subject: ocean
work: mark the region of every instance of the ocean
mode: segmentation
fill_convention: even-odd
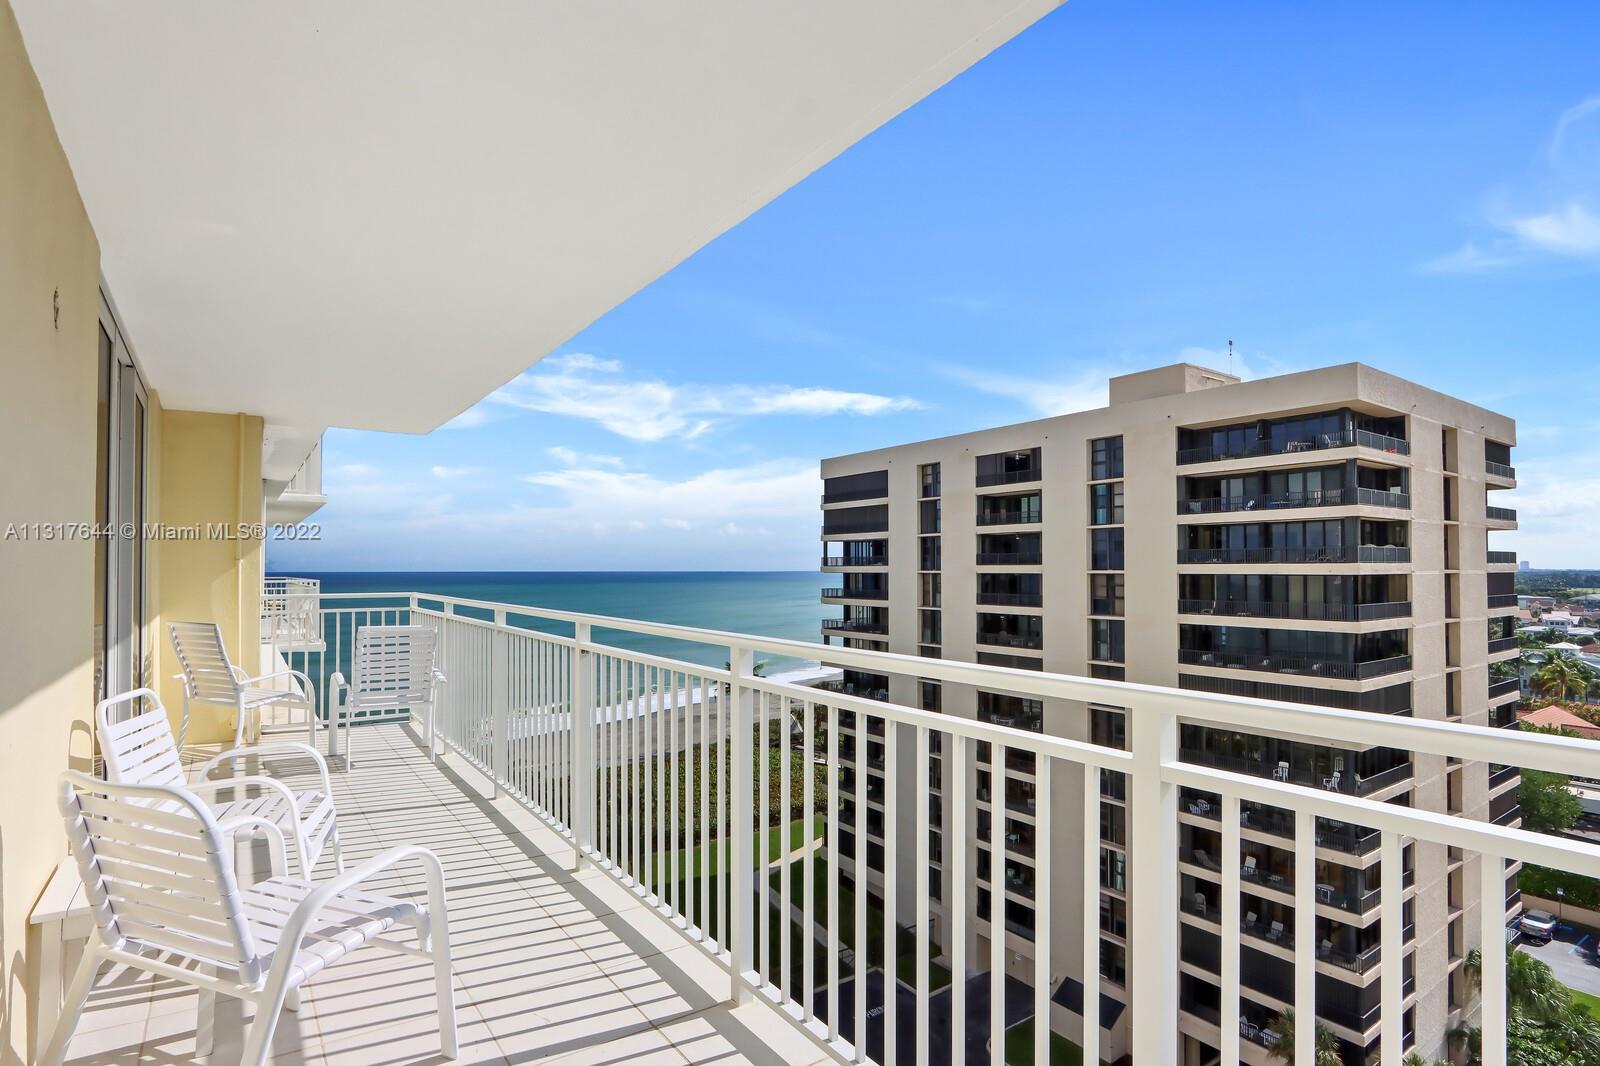
[[[832,576],[809,572],[317,572],[296,571],[291,575],[319,579],[325,594],[411,591],[799,640],[816,643],[820,640],[820,622],[829,612],[818,596]],[[720,668],[727,662],[726,648],[612,630],[596,629],[595,639],[631,650]],[[816,661],[770,655],[758,657],[772,673]],[[529,628],[570,635],[571,626],[529,621]]]

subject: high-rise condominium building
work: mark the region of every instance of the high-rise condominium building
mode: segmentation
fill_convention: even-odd
[[[1512,488],[1513,420],[1357,363],[1249,382],[1182,363],[1111,379],[1107,408],[825,460],[822,568],[842,577],[823,597],[843,610],[822,625],[825,639],[850,646],[1472,724],[1515,723],[1514,553],[1491,550],[1493,531],[1515,529],[1516,512],[1491,504],[1494,490]],[[1477,930],[1477,860],[1425,842],[1404,849],[1404,958],[1379,958],[1379,837],[1359,827],[1318,818],[1315,869],[1293,869],[1293,818],[1246,802],[1242,816],[1240,1034],[1219,1034],[1219,970],[1220,826],[1216,797],[1185,793],[1180,799],[1180,1020],[1186,1063],[1208,1063],[1223,1039],[1242,1039],[1244,1061],[1265,1062],[1273,1020],[1293,1001],[1295,878],[1315,878],[1317,1020],[1343,1042],[1346,1063],[1376,1062],[1381,967],[1402,966],[1407,1044],[1433,1057],[1471,998],[1459,971]],[[1183,759],[1362,797],[1506,823],[1516,821],[1516,770],[1350,744],[1337,737],[1269,737],[1184,727]],[[1028,759],[1009,759],[997,786],[981,753],[970,793],[977,819],[972,959],[989,960],[991,900],[986,849],[1003,819],[1005,960],[1015,977],[1033,980],[1034,849],[1081,855],[1080,839],[1034,840],[1035,786]],[[1127,726],[1118,707],[1049,702],[900,676],[846,673],[854,693],[1119,747]],[[1113,1060],[1128,1047],[1125,868],[1140,827],[1128,825],[1120,775],[1103,775],[1099,926],[1101,953],[1102,1055]],[[1057,787],[1050,799],[1058,838],[1079,833],[1081,792]],[[1054,1024],[1071,1039],[1083,986],[1061,976]],[[1079,914],[1079,878],[1055,877],[1048,904],[1059,914]],[[1051,973],[1076,975],[1082,945],[1055,935]],[[934,765],[933,833],[949,821],[949,791]],[[870,778],[884,771],[868,737],[869,826],[882,831]],[[930,878],[936,916],[949,892],[938,868]],[[1516,908],[1514,867],[1504,897],[1488,905]]]

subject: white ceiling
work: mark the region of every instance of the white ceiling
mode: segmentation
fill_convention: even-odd
[[[424,432],[460,412],[882,123],[932,91],[1055,6],[1059,0],[634,0],[143,0],[11,0],[102,247],[103,269],[142,365],[168,407],[263,414],[271,423],[314,430],[330,425]]]

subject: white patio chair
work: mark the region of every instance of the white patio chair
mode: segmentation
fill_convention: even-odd
[[[448,681],[437,665],[438,633],[427,626],[364,626],[357,630],[351,678],[348,682],[340,671],[331,675],[329,704],[330,754],[335,751],[338,725],[344,725],[345,770],[354,768],[351,721],[399,721],[405,713],[422,718],[429,757],[434,759],[433,714],[438,684]]]
[[[327,764],[313,748],[298,743],[282,742],[231,748],[210,758],[195,770],[192,783],[186,780],[166,710],[154,690],[139,689],[100,701],[95,710],[96,729],[108,780],[116,784],[186,788],[206,800],[215,819],[229,828],[241,819],[270,822],[294,843],[301,874],[308,880],[326,844],[331,840],[337,872],[345,871]],[[219,766],[236,766],[240,760],[275,756],[311,759],[320,778],[319,786],[297,791],[269,775],[236,776],[209,780],[210,773]],[[228,789],[241,798],[218,800],[215,794]],[[123,718],[116,712],[125,705],[137,712]],[[147,701],[144,711],[136,711],[141,700]]]
[[[1256,856],[1246,856],[1241,867],[1241,876],[1245,878],[1254,878],[1258,872]]]
[[[69,987],[58,1022],[39,1061],[44,1066],[60,1066],[96,974],[104,963],[120,964],[200,989],[196,1055],[212,1052],[214,999],[218,993],[254,1003],[255,1017],[244,1037],[242,1066],[261,1066],[283,1007],[298,1008],[300,986],[357,949],[369,945],[420,956],[433,962],[442,1052],[454,1059],[458,1050],[443,869],[436,856],[419,846],[393,848],[321,885],[276,874],[250,887],[241,887],[234,876],[229,835],[202,801],[184,788],[113,784],[70,770],[61,776],[58,803],[96,925]],[[427,905],[361,891],[358,886],[405,860],[420,862],[427,876]],[[255,820],[274,842],[275,869],[281,866],[283,840],[273,822]],[[382,937],[396,927],[415,930],[416,946]]]
[[[251,677],[229,660],[219,627],[215,623],[175,622],[169,625],[169,632],[181,669],[184,697],[183,715],[178,737],[179,747],[183,744],[189,723],[191,702],[231,707],[236,711],[234,746],[242,745],[247,734],[253,739],[258,738],[260,713],[265,708],[285,704],[306,710],[308,741],[314,741],[317,720],[315,710],[315,688],[307,675],[300,671],[285,670]],[[288,682],[289,688],[273,688],[266,684],[275,681]]]

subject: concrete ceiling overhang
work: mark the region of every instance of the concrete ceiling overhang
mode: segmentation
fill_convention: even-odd
[[[329,425],[424,432],[462,411],[884,122],[928,94],[1056,6],[1059,0],[711,0],[625,3],[612,0],[324,0],[317,2],[11,0],[101,246],[103,271],[149,379],[172,408],[263,414],[270,423],[313,431]]]

